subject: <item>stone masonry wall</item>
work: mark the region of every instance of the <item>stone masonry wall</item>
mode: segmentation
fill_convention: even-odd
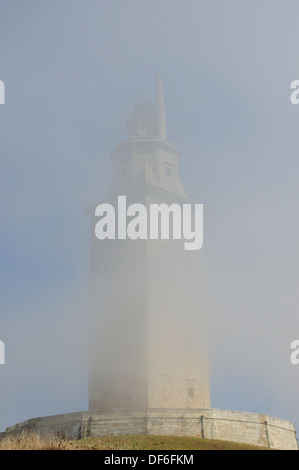
[[[285,450],[298,450],[295,428],[291,422],[261,414],[212,409],[145,409],[135,410],[104,410],[96,412],[82,412],[32,419],[7,428],[6,433],[18,434],[24,431],[31,432],[36,432],[42,435],[57,435],[69,439],[79,439],[90,436],[98,437],[102,436],[119,435],[149,434],[156,435],[176,435],[193,436],[202,438],[231,441]]]

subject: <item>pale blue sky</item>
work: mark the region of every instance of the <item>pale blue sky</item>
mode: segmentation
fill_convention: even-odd
[[[235,0],[86,0],[0,0],[0,79],[6,84],[6,104],[0,107],[1,170],[0,175],[0,339],[6,343],[7,364],[0,367],[0,429],[31,417],[87,409],[87,329],[84,315],[88,292],[89,220],[82,210],[104,199],[112,179],[112,167],[109,155],[112,148],[126,137],[124,118],[143,95],[153,98],[155,78],[159,72],[164,80],[168,136],[181,150],[181,177],[187,193],[205,206],[205,253],[212,328],[211,357],[211,391],[212,407],[261,412],[292,420],[299,426],[298,392],[299,386],[299,367],[290,366],[290,342],[299,338],[298,293],[299,262],[298,181],[298,142],[299,108],[290,104],[290,82],[299,78],[296,48],[298,43],[299,6],[297,1]]]

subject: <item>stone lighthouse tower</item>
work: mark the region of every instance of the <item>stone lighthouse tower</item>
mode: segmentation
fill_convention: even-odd
[[[184,251],[183,240],[173,239],[128,239],[124,236],[117,239],[98,240],[95,236],[96,217],[94,210],[91,215],[91,318],[92,341],[89,392],[89,411],[105,409],[160,408],[176,409],[181,408],[210,409],[209,374],[206,346],[206,311],[202,251]],[[146,98],[137,103],[127,121],[128,138],[112,151],[114,178],[105,202],[117,206],[118,195],[126,196],[127,204],[140,203],[147,207],[151,204],[182,205],[191,202],[187,197],[179,176],[179,152],[175,145],[166,140],[166,119],[162,81],[159,75],[156,82],[155,103]]]

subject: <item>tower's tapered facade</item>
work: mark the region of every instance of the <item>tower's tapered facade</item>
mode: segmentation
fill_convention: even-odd
[[[116,239],[99,241],[94,234],[96,219],[93,212],[91,219],[91,285],[92,341],[89,394],[89,410],[128,408],[210,408],[210,403],[208,362],[207,358],[206,315],[202,251],[184,251],[184,240]],[[128,139],[116,147],[112,153],[114,178],[106,201],[116,207],[118,196],[126,195],[127,205],[140,202],[148,208],[152,203],[169,205],[175,203],[180,205],[190,203],[180,180],[178,169],[179,155],[176,146],[166,140],[166,121],[162,80],[157,76],[155,104],[146,98],[136,104],[127,123]]]

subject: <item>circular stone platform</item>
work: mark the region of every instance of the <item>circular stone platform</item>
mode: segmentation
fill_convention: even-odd
[[[211,439],[231,441],[284,450],[298,450],[295,427],[291,422],[262,414],[212,409],[117,409],[115,410],[106,410],[71,413],[31,419],[7,428],[6,433],[18,434],[22,432],[30,432],[42,435],[55,435],[67,439],[81,439],[87,437],[96,437],[118,435],[130,435],[139,434],[189,436]]]

